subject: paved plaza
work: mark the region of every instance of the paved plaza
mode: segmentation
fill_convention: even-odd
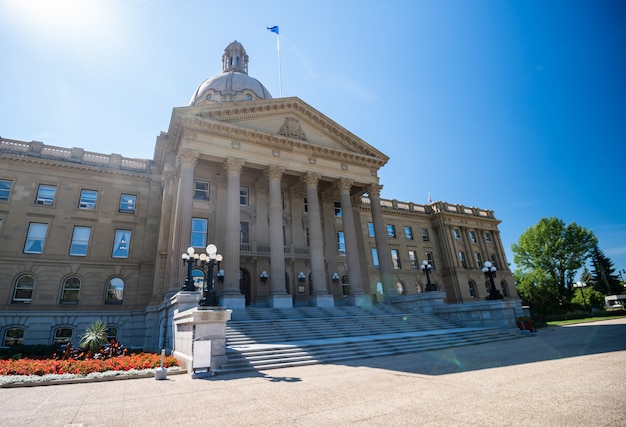
[[[184,426],[199,425],[234,426],[626,426],[626,319],[613,319],[599,322],[543,329],[533,336],[513,340],[442,350],[358,360],[333,364],[296,367],[192,380],[188,374],[170,375],[162,382],[151,378],[59,385],[0,389],[1,426]]]

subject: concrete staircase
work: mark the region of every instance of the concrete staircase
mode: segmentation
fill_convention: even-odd
[[[233,311],[231,320],[226,325],[226,354],[229,361],[214,372],[222,374],[251,370],[259,370],[333,362],[344,360],[389,355],[445,348],[517,338],[524,335],[517,329],[504,329],[466,328],[455,325],[438,316],[420,313],[406,313],[387,305],[376,305],[365,308],[348,306],[327,308],[303,307],[284,309],[260,308],[249,308]]]

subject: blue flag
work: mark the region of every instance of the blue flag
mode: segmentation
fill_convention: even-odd
[[[270,27],[267,27],[267,29],[274,33],[277,33],[275,34],[279,35],[279,26],[274,26]]]

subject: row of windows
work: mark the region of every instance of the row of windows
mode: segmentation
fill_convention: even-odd
[[[421,264],[417,255],[417,251],[413,250],[408,250],[408,256],[411,269],[421,269]],[[397,249],[392,249],[390,250],[392,261],[393,269],[397,270],[402,269],[402,266],[400,256],[400,251]],[[372,246],[371,251],[373,264],[374,268],[379,268],[378,248]],[[425,252],[426,261],[430,264],[433,269],[435,269],[434,257],[432,252]]]
[[[468,285],[470,296],[473,298],[480,298],[478,290],[476,284],[472,281],[468,281]],[[500,285],[503,297],[509,297],[508,287],[505,281],[501,281]],[[487,296],[490,292],[491,288],[490,282],[486,280],[485,285],[485,293]]]
[[[12,299],[12,303],[23,304],[31,304],[36,282],[35,277],[29,274],[23,274],[16,279]],[[62,281],[59,304],[78,304],[80,299],[80,295],[82,284],[80,278],[76,276],[69,276]],[[105,292],[105,304],[121,304],[123,301],[125,283],[123,279],[119,277],[113,277],[107,281]]]
[[[23,345],[23,343],[25,332],[25,328],[21,327],[10,327],[5,329],[3,335],[2,346],[14,346]],[[52,344],[57,345],[61,345],[69,343],[75,338],[74,333],[74,328],[62,326],[54,328],[54,332],[52,338]],[[112,326],[107,328],[106,332],[108,341],[117,341],[119,334],[119,327]]]
[[[463,268],[468,268],[467,258],[466,260],[465,252],[461,251],[459,253],[459,260]],[[483,262],[482,257],[480,253],[476,252],[475,254],[474,252],[474,258],[479,269],[483,267]],[[491,256],[491,262],[493,266],[497,268],[497,259],[494,253]]]
[[[469,239],[472,243],[477,243],[478,241],[477,236],[475,231],[468,231],[468,235]],[[460,241],[462,240],[461,233],[459,229],[453,229],[453,233],[454,237],[455,240]],[[489,232],[484,232],[483,235],[484,239],[486,243],[491,244],[492,240],[491,236]]]
[[[44,223],[30,223],[27,234],[24,247],[23,252],[27,254],[42,254],[44,249],[48,228],[48,224]],[[74,256],[86,256],[88,251],[91,236],[92,228],[83,226],[74,226],[69,251],[69,255]],[[128,258],[131,239],[132,235],[132,231],[128,230],[115,230],[112,252],[112,258]]]
[[[414,240],[414,236],[412,227],[408,226],[404,226],[404,235],[407,240]],[[387,224],[387,236],[391,238],[396,238],[396,232],[395,225],[391,224]],[[430,241],[429,232],[427,228],[421,228],[421,233],[422,241]],[[372,223],[368,223],[368,233],[370,237],[375,237],[374,224]]]
[[[51,206],[54,204],[58,186],[54,185],[40,184],[33,204]],[[97,190],[81,189],[80,198],[78,204],[78,209],[91,210],[95,210],[97,204],[99,192]],[[126,194],[121,194],[118,209],[119,212],[128,213],[134,213],[136,208],[136,195]],[[11,193],[13,181],[7,180],[0,180],[0,201],[8,201]]]
[[[210,183],[206,181],[202,181],[196,180],[194,183],[194,189],[193,198],[197,200],[210,201]],[[247,187],[240,187],[240,205],[245,205],[246,207],[249,203],[249,191]]]

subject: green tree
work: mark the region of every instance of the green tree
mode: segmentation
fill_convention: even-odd
[[[554,302],[558,300],[556,290],[550,284],[550,279],[548,274],[539,268],[525,272],[517,270],[513,273],[517,291],[524,304],[529,306],[533,317],[537,319],[544,320],[546,315],[556,313],[557,306]]]
[[[608,258],[604,254],[596,245],[591,251],[591,260],[593,269],[592,274],[593,280],[593,284],[597,291],[601,292],[606,295],[620,294],[622,290],[620,279],[616,273],[613,262]]]
[[[96,321],[88,325],[88,326],[80,341],[80,346],[91,353],[95,353],[99,351],[102,345],[107,344],[107,325],[100,320],[96,320]]]
[[[537,283],[537,279],[541,278],[540,285],[535,285],[534,291],[543,293],[542,299],[549,298],[556,298],[550,302],[552,309],[558,309],[571,300],[573,279],[577,271],[582,267],[589,256],[591,250],[597,245],[597,240],[593,233],[574,223],[567,225],[560,219],[554,217],[543,218],[535,225],[527,229],[519,238],[517,244],[513,244],[511,248],[514,254],[514,261],[520,270],[517,275],[518,284],[523,288],[528,287],[529,283]]]

